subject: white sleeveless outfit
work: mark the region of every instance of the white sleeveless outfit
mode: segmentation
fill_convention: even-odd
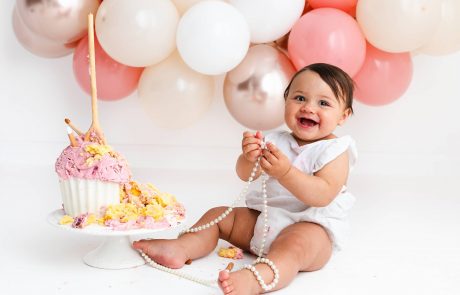
[[[355,202],[355,198],[344,185],[342,190],[330,204],[324,207],[310,207],[299,200],[273,178],[269,176],[266,183],[268,202],[268,224],[269,228],[266,239],[264,250],[265,255],[273,241],[283,229],[292,224],[304,221],[319,224],[325,229],[331,239],[334,250],[340,250],[348,228],[347,214]],[[332,139],[317,141],[310,144],[299,146],[293,136],[288,131],[279,131],[265,135],[266,142],[272,142],[287,156],[293,166],[307,174],[312,175],[347,150],[349,154],[349,166],[351,170],[355,164],[357,153],[354,140],[349,136],[345,136]],[[264,221],[262,214],[260,214],[255,225],[253,237],[250,244],[252,252],[257,255],[262,241]],[[247,207],[262,212],[263,208],[262,196],[260,191],[251,191],[246,198]]]

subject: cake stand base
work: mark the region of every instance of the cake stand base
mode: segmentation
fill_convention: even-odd
[[[141,257],[137,251],[132,248],[129,237],[125,236],[123,237],[107,237],[103,243],[95,249],[84,256],[83,260],[87,265],[98,268],[105,269],[123,269],[141,266],[145,264],[145,260]]]

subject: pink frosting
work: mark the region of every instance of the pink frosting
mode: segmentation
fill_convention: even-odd
[[[164,219],[160,221],[155,221],[152,217],[148,216],[146,217],[141,216],[136,220],[131,220],[127,222],[121,222],[118,220],[109,220],[105,221],[104,225],[111,228],[114,230],[122,231],[125,230],[138,229],[142,228],[155,229],[163,229],[171,227],[170,223]]]
[[[88,165],[86,161],[92,155],[84,150],[86,146],[95,143],[91,142],[79,142],[80,146],[76,147],[69,146],[65,148],[55,163],[55,170],[61,180],[66,180],[72,177],[88,179],[119,183],[125,183],[129,181],[131,177],[131,172],[128,166],[126,159],[117,153],[113,153],[114,156],[108,153],[103,156],[100,160],[96,160],[92,163]]]

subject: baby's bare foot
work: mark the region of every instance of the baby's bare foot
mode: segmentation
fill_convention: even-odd
[[[178,241],[179,240],[142,240],[133,242],[133,247],[138,250],[141,250],[147,255],[154,261],[164,266],[175,269],[181,268],[185,263],[188,259],[186,255],[185,251]]]
[[[246,269],[244,269],[234,272],[230,272],[227,270],[223,270],[219,272],[218,280],[218,284],[220,288],[224,294],[233,295],[245,295],[262,294],[261,289],[256,280],[252,272]]]

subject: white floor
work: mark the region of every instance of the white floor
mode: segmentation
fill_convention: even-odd
[[[350,188],[355,194],[358,200],[351,217],[353,231],[346,248],[335,256],[324,269],[313,273],[301,273],[290,286],[276,293],[286,294],[460,294],[460,195],[454,178],[400,178],[355,176],[350,179]],[[86,266],[81,258],[101,243],[102,238],[72,233],[55,228],[46,222],[46,216],[52,211],[61,207],[57,179],[52,167],[16,166],[2,166],[0,170],[0,194],[2,210],[0,280],[0,294],[127,294],[134,293],[157,294],[162,291],[168,294],[219,294],[218,290],[202,286],[153,269],[147,266],[121,270],[104,270]],[[140,181],[151,181],[162,190],[175,194],[186,206],[190,223],[212,206],[230,204],[245,184],[238,180],[232,171],[162,171],[134,169],[135,178]],[[229,262],[212,253],[206,258],[195,261],[190,266],[186,266],[186,271],[207,278],[212,278]],[[154,237],[171,237],[178,233],[176,229]]]

